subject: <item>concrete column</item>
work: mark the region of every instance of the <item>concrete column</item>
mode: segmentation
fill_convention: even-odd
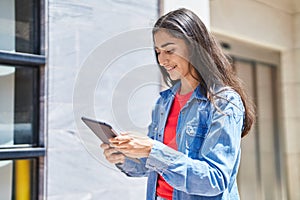
[[[293,15],[293,42],[294,46],[290,51],[283,53],[282,77],[282,81],[283,89],[282,87],[285,115],[284,121],[285,123],[285,148],[286,168],[288,192],[289,199],[294,200],[300,199],[300,147],[299,143],[300,117],[300,53],[300,4],[298,0],[294,0],[296,12]]]
[[[299,163],[297,159],[299,156],[299,147],[298,142],[299,140],[298,131],[300,127],[298,121],[300,120],[299,115],[299,100],[298,96],[300,91],[299,89],[299,83],[297,83],[296,72],[298,70],[296,64],[296,51],[292,49],[287,51],[282,52],[281,77],[280,89],[281,93],[281,97],[282,113],[280,113],[280,121],[281,125],[283,134],[280,135],[284,142],[281,144],[284,144],[283,152],[285,160],[286,184],[287,191],[289,198],[287,199],[299,199]]]

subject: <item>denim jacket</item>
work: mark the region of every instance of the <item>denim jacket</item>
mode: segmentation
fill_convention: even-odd
[[[206,199],[223,200],[238,200],[239,196],[237,187],[236,178],[240,161],[240,147],[241,135],[244,118],[244,107],[240,97],[235,91],[229,88],[224,88],[218,93],[214,103],[215,105],[202,94],[200,86],[195,89],[191,97],[186,104],[181,110],[179,114],[176,132],[177,151],[163,144],[163,140],[164,130],[170,109],[175,95],[180,85],[179,83],[168,90],[161,92],[158,100],[152,113],[152,121],[149,127],[148,136],[155,140],[152,148],[149,157],[140,159],[140,164],[127,158],[123,164],[117,165],[127,176],[139,177],[140,176],[148,176],[147,189],[147,200],[155,200],[157,179],[159,174],[174,188],[173,195],[173,200],[202,200]]]

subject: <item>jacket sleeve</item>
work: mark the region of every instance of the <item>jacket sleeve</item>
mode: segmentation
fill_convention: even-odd
[[[220,98],[216,103],[219,109],[215,109],[212,114],[212,120],[207,135],[204,140],[200,149],[197,159],[193,159],[184,154],[169,147],[157,141],[155,143],[146,162],[146,167],[156,171],[174,188],[189,194],[211,196],[215,196],[221,193],[228,188],[231,175],[236,163],[239,158],[240,150],[241,131],[243,126],[244,108],[239,96],[236,93],[232,92],[226,95],[227,100]]]
[[[146,158],[143,158],[139,159],[139,162],[133,160],[128,158],[126,158],[124,163],[122,164],[116,164],[116,167],[120,169],[123,173],[130,177],[143,177],[148,176],[149,171],[147,167],[146,169],[145,162],[146,164]]]

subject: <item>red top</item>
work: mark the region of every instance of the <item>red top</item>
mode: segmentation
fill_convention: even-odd
[[[178,119],[179,113],[181,109],[186,103],[190,97],[192,95],[193,91],[189,93],[184,95],[182,95],[176,94],[167,120],[164,132],[164,138],[163,143],[172,148],[176,150],[177,150],[176,137],[176,130]],[[156,191],[157,195],[168,200],[172,200],[173,187],[168,184],[163,178],[163,177],[159,175],[157,183],[157,189]]]

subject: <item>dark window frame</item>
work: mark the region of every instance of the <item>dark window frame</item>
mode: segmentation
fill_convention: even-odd
[[[33,175],[34,179],[33,182],[37,190],[37,194],[32,194],[35,199],[44,199],[46,192],[45,182],[46,178],[45,176],[46,158],[46,153],[47,147],[45,142],[47,134],[47,97],[46,99],[47,91],[47,77],[46,60],[47,38],[47,14],[48,4],[47,0],[42,0],[40,1],[34,1],[34,4],[36,11],[34,18],[37,22],[34,25],[37,32],[37,38],[33,42],[38,48],[38,54],[15,52],[0,50],[0,63],[8,67],[22,66],[22,68],[34,68],[38,69],[37,84],[34,88],[34,94],[36,95],[33,103],[37,105],[33,112],[36,112],[34,123],[37,131],[37,145],[30,147],[18,147],[0,148],[0,160],[32,159],[36,160],[34,168],[37,173]]]

